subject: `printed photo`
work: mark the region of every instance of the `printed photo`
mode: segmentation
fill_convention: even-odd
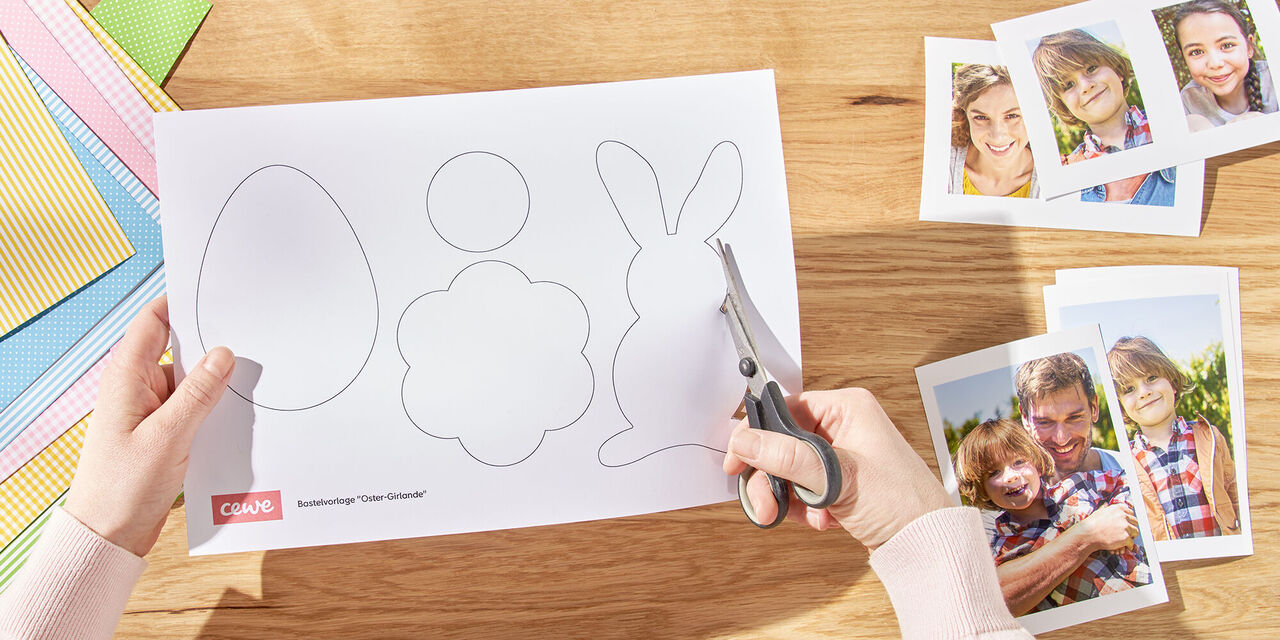
[[[1238,341],[1234,334],[1228,281],[1221,272],[1183,272],[1179,279],[1131,268],[1126,276],[1115,281],[1095,280],[1046,287],[1046,311],[1050,327],[1096,325],[1100,326],[1127,442],[1120,448],[1132,456],[1154,538],[1164,560],[1249,554],[1253,550],[1248,527],[1243,412],[1235,408],[1239,403]],[[1143,291],[1142,297],[1132,297],[1133,290]]]
[[[916,372],[945,486],[964,504],[981,509],[1008,607],[1028,629],[1038,633],[1161,602],[1167,599],[1140,486],[1131,459],[1121,452],[1125,439],[1096,325],[1030,338],[921,367]],[[1067,534],[1087,537],[1096,552],[1079,551],[1067,557],[1044,546]],[[1043,588],[1023,587],[1027,575],[1054,576]]]
[[[1035,183],[1034,163],[1029,147],[1021,112],[1006,67],[1002,65],[957,62],[952,64],[952,107],[949,193],[1024,198],[1039,198],[1039,191]]]
[[[1070,164],[1149,144],[1153,141],[1139,89],[1118,26],[1112,21],[1047,35],[1027,42],[1034,68],[1053,123],[1061,164]]]
[[[1071,192],[1090,191],[1108,201],[1152,202],[1153,192],[1177,190],[1162,180],[1171,177],[1165,169],[1280,139],[1280,117],[1275,92],[1276,71],[1268,65],[1264,43],[1280,42],[1280,10],[1274,2],[1237,0],[1135,0],[1128,2],[1088,1],[993,24],[992,29],[1018,101],[1041,195],[1051,199]]]
[[[1225,0],[1193,0],[1153,11],[1177,81],[1188,127],[1193,133],[1235,122],[1242,122],[1280,109],[1261,39],[1246,2]]]
[[[995,42],[926,38],[926,140],[921,219],[964,222],[1189,235],[1198,235],[1203,184],[1203,166],[1196,164],[1141,174],[1048,200],[1043,198],[1021,108],[1014,91],[1007,66],[1003,65]]]

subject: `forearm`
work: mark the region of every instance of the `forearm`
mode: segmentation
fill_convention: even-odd
[[[1082,564],[1092,551],[1079,525],[1073,527],[1029,554],[1003,563],[996,569],[1004,599],[1014,616],[1026,613],[1042,600],[1076,568]]]
[[[870,564],[884,585],[893,604],[903,638],[962,638],[992,640],[1011,640],[1032,638],[1012,617],[1002,600],[989,547],[985,541],[980,516],[975,508],[958,507],[934,511],[921,516],[891,538],[871,555]]]
[[[60,508],[55,508],[36,545],[14,582],[0,597],[0,638],[40,638],[51,637],[110,638],[134,586],[146,567],[144,560],[102,538]]]

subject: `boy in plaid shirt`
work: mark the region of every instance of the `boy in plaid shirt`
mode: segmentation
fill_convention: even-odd
[[[1045,482],[1055,471],[1050,457],[1021,426],[1009,420],[986,420],[967,435],[957,450],[955,465],[961,495],[979,508],[1004,510],[996,518],[991,546],[997,565],[1032,552],[1105,505],[1125,503],[1129,495],[1120,471],[1083,471],[1072,474],[1052,485]],[[1150,571],[1141,547],[1136,544],[1137,530],[1132,532],[1130,546],[1113,551],[1101,550],[1092,554],[1031,610],[1039,611],[1150,583]]]
[[[1127,92],[1133,81],[1131,62],[1121,52],[1081,28],[1043,37],[1033,53],[1033,62],[1043,94],[1054,117],[1065,127],[1085,130],[1082,142],[1070,153],[1060,158],[1064,165],[1152,143],[1150,127],[1142,107],[1128,103]],[[1080,200],[1091,202],[1103,201],[1160,206],[1173,206],[1176,194],[1176,168],[1171,168],[1130,177],[1082,190]]]
[[[1063,159],[1064,164],[1092,158],[1152,143],[1148,121],[1140,107],[1128,103],[1126,94],[1132,80],[1132,64],[1124,55],[1084,30],[1074,29],[1042,38],[1033,55],[1033,61],[1044,95],[1052,113],[1065,127],[1086,128],[1084,140]]]
[[[1224,435],[1201,416],[1191,422],[1176,413],[1176,404],[1181,395],[1195,387],[1188,378],[1148,337],[1121,337],[1107,354],[1126,422],[1139,427],[1130,446],[1137,465],[1138,483],[1143,495],[1155,539],[1164,540],[1240,534],[1234,461]]]

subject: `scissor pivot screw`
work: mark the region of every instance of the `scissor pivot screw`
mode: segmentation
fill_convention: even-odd
[[[751,378],[755,375],[757,368],[756,363],[750,358],[745,357],[740,360],[738,367],[741,374],[745,377]]]

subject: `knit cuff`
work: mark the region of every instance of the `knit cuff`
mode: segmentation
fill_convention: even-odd
[[[1022,630],[1008,610],[1000,590],[990,549],[985,541],[981,517],[977,509],[970,507],[953,507],[934,511],[919,517],[871,554],[870,565],[884,585],[898,616],[903,638],[964,638]]]
[[[132,589],[146,568],[145,560],[103,538],[59,507],[55,507],[44,527],[34,549],[14,582],[0,599],[0,637],[42,638],[63,637],[92,638],[110,638],[126,605]]]

